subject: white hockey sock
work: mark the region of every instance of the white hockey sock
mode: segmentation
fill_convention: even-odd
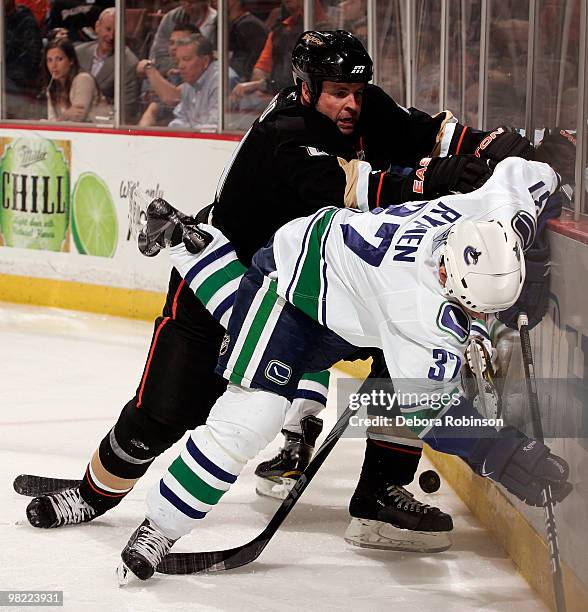
[[[212,409],[206,424],[195,429],[191,434],[182,453],[171,465],[162,479],[149,493],[147,499],[147,518],[155,522],[164,534],[171,539],[176,539],[190,532],[197,520],[202,519],[234,482],[247,461],[254,458],[267,444],[273,440],[282,427],[289,403],[286,399],[267,391],[247,389],[231,384]]]

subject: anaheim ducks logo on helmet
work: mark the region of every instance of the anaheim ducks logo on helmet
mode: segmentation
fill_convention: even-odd
[[[303,33],[302,39],[307,43],[315,45],[320,46],[324,44],[323,40],[316,35],[312,32],[308,32],[304,34]]]

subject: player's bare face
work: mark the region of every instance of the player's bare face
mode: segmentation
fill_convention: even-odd
[[[344,135],[350,135],[354,130],[360,115],[362,102],[363,92],[365,88],[365,84],[361,83],[339,83],[328,81],[323,81],[321,94],[316,104],[316,109],[333,121]]]

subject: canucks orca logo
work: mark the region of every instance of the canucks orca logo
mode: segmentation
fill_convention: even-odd
[[[482,253],[478,251],[472,246],[467,246],[464,250],[464,255],[463,253],[465,263],[468,265],[474,264],[474,265],[478,264],[479,257]]]

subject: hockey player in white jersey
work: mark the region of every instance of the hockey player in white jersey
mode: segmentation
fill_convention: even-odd
[[[541,443],[508,426],[499,430],[486,423],[459,391],[459,375],[473,315],[501,311],[515,304],[525,278],[524,250],[531,245],[539,214],[558,185],[557,175],[545,164],[513,158],[502,161],[484,187],[470,193],[363,212],[327,207],[312,216],[294,220],[278,230],[269,246],[258,251],[239,288],[216,370],[230,381],[226,392],[214,405],[206,424],[193,431],[183,452],[148,495],[146,518],[122,551],[121,577],[131,572],[146,580],[176,540],[202,520],[238,476],[246,462],[255,457],[275,436],[282,426],[289,401],[303,372],[326,369],[359,347],[382,347],[403,416],[420,438],[439,451],[460,456],[477,474],[494,479],[529,505],[541,505],[541,489],[550,484],[555,501],[561,501],[570,491],[567,463]],[[357,529],[373,530],[388,517],[359,513]],[[191,255],[178,246],[174,262],[180,271]],[[215,228],[201,225],[214,236]]]

